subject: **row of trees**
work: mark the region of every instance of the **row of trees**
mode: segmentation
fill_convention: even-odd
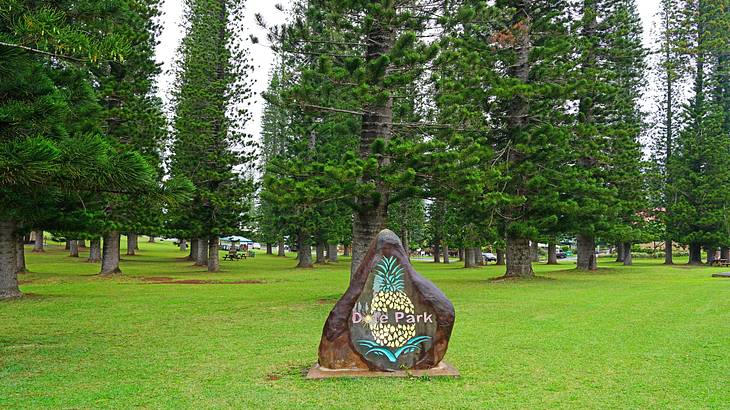
[[[170,127],[156,94],[155,79],[160,70],[154,58],[159,15],[158,0],[68,1],[55,2],[8,0],[0,5],[0,195],[3,205],[0,211],[0,298],[20,296],[16,275],[25,269],[23,240],[32,229],[41,240],[44,230],[69,241],[72,254],[77,252],[77,241],[90,240],[90,262],[101,262],[101,274],[119,273],[120,235],[128,235],[128,255],[134,255],[138,234],[163,235],[193,238],[190,258],[214,271],[218,269],[217,236],[239,233],[251,205],[252,182],[242,175],[251,156],[249,139],[241,131],[249,115],[241,103],[251,97],[245,48],[230,40],[230,31],[239,28],[228,21],[239,21],[243,2],[223,0],[187,0],[187,35],[181,47],[175,96],[176,111]]]
[[[728,1],[662,1],[656,51],[642,46],[642,25],[633,0],[542,1],[538,0],[470,1],[297,1],[288,25],[268,28],[269,39],[279,56],[267,94],[263,136],[263,186],[260,194],[258,228],[265,241],[282,243],[285,237],[297,239],[300,266],[311,266],[309,247],[315,243],[319,250],[336,243],[352,244],[353,272],[377,231],[390,226],[408,243],[414,233],[442,251],[450,246],[464,249],[466,265],[472,264],[480,248],[488,243],[506,254],[506,276],[532,277],[533,243],[548,242],[552,251],[561,238],[576,237],[579,269],[596,270],[595,246],[597,239],[619,245],[619,258],[629,265],[631,244],[659,238],[667,240],[667,263],[671,263],[672,242],[689,245],[693,261],[698,261],[701,245],[713,250],[730,245],[727,204],[728,117]],[[660,94],[649,109],[658,115],[647,118],[644,108],[652,95]],[[645,87],[654,76],[661,86],[657,93]]]

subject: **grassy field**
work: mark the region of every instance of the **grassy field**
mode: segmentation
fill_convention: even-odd
[[[558,267],[536,266],[541,279],[521,282],[488,282],[503,272],[502,267],[463,269],[457,262],[448,266],[416,261],[415,268],[435,282],[453,301],[458,316],[446,359],[463,373],[459,379],[344,379],[317,381],[303,380],[303,374],[315,361],[322,325],[335,300],[347,288],[348,264],[347,260],[310,270],[294,270],[294,260],[258,255],[255,259],[222,263],[224,273],[210,274],[189,264],[171,243],[141,243],[140,256],[124,257],[121,278],[96,277],[99,266],[66,256],[62,249],[50,247],[45,254],[28,254],[29,274],[21,275],[21,289],[29,296],[0,304],[0,408],[88,408],[92,407],[201,408],[218,407],[379,409],[384,408],[726,408],[730,407],[730,280],[709,277],[720,268],[663,267],[658,260],[637,259],[631,268],[605,261],[597,273],[576,273],[568,262]]]

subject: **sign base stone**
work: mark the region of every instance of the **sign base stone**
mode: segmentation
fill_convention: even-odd
[[[427,369],[400,370],[394,371],[374,371],[356,368],[350,369],[330,369],[322,367],[317,363],[307,372],[306,379],[348,378],[393,377],[460,377],[459,371],[451,365],[442,361],[437,366]]]

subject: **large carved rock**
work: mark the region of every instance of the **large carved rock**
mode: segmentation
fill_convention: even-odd
[[[319,367],[326,369],[339,369],[383,371],[392,371],[410,369],[430,369],[439,365],[445,355],[455,318],[453,305],[435,285],[418,274],[411,265],[398,237],[391,230],[383,230],[373,241],[368,252],[352,278],[346,292],[333,308],[325,324],[319,348]]]

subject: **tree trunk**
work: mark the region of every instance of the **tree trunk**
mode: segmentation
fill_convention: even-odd
[[[65,243],[65,250],[68,250],[66,251],[70,250],[70,242],[68,239]]]
[[[665,252],[664,250],[665,255],[665,259],[664,264],[667,265],[672,265],[673,263],[673,257],[672,253],[673,249],[672,241],[670,240],[666,240],[665,243]]]
[[[595,252],[595,244],[593,236],[580,234],[577,237],[577,269],[588,271],[597,269],[597,262]]]
[[[476,267],[475,263],[475,259],[473,254],[474,252],[474,248],[472,247],[466,247],[464,251],[464,268],[472,268]]]
[[[697,243],[691,243],[689,247],[689,259],[688,264],[691,265],[700,265],[702,264],[701,255],[701,245]]]
[[[283,239],[280,239],[278,242],[277,247],[278,249],[277,256],[284,257],[285,257],[285,243]]]
[[[623,263],[625,266],[629,266],[633,264],[631,251],[632,243],[630,242],[624,242],[622,248],[624,254],[623,259]]]
[[[25,260],[24,237],[23,235],[18,235],[18,238],[16,242],[17,246],[16,255],[16,267],[18,273],[23,273],[27,272]]]
[[[218,272],[220,269],[219,246],[219,235],[210,235],[208,242],[208,249],[207,266],[208,272]]]
[[[434,263],[440,263],[440,256],[441,250],[439,241],[435,241],[432,248],[432,252],[434,261]]]
[[[716,258],[716,248],[714,247],[706,247],[707,257],[707,264],[711,266],[714,262]]]
[[[0,221],[0,300],[18,297],[22,295],[19,289],[17,278],[17,238],[15,234],[16,224],[12,221]]]
[[[311,247],[309,239],[305,233],[299,232],[297,239],[297,259],[298,261],[297,268],[312,268],[313,266],[312,262]]]
[[[155,237],[153,236],[149,236],[148,243],[155,243],[156,241],[155,242]]]
[[[616,262],[624,262],[625,251],[624,250],[624,243],[620,242],[616,244],[616,254],[617,252]]]
[[[364,173],[359,181],[366,183],[373,183],[375,187],[374,191],[356,198],[357,211],[354,213],[353,224],[351,277],[355,273],[368,250],[370,243],[386,225],[387,211],[389,195],[388,187],[380,173],[380,169],[389,164],[389,155],[377,155],[378,166]],[[361,123],[359,145],[359,158],[366,161],[373,157],[375,142],[379,140],[387,143],[391,136],[393,113],[393,99],[390,95],[388,98],[374,98],[371,103],[364,107],[364,113],[361,117]],[[376,24],[370,24],[364,40],[366,45],[365,56],[365,65],[369,66],[376,63],[389,53],[395,38],[395,29],[392,23],[381,21]],[[368,78],[367,85],[374,88],[385,87],[384,79],[389,70],[387,59],[382,70],[376,70],[373,75]],[[395,12],[395,6],[391,3],[387,3],[389,11]]]
[[[69,256],[72,257],[79,257],[79,252],[78,241],[76,240],[71,240],[69,241],[70,247],[70,251]]]
[[[530,254],[532,262],[539,262],[539,245],[537,241],[532,241],[531,240],[530,245],[531,254]]]
[[[35,230],[34,233],[35,238],[34,247],[32,251],[33,252],[44,252],[44,235],[43,230]]]
[[[325,264],[326,262],[325,251],[326,247],[326,243],[320,242],[319,241],[316,245],[316,262],[314,263],[321,264]]]
[[[406,252],[406,256],[410,259],[410,249],[409,236],[409,232],[407,228],[403,227],[401,230],[400,237],[403,247]]]
[[[534,273],[532,267],[530,242],[528,239],[516,238],[512,238],[508,236],[507,238],[506,255],[506,270],[505,277],[511,277],[530,278],[534,276]]]
[[[189,250],[190,250],[189,254],[186,259],[190,261],[197,261],[198,249],[198,247],[199,243],[198,238],[191,238]]]
[[[500,249],[497,249],[496,252],[496,256],[497,262],[496,260],[496,265],[504,265],[506,264],[505,259],[505,254],[504,250]]]
[[[180,239],[179,245],[180,251],[184,251],[183,252],[187,251],[188,247],[187,240],[184,239]]]
[[[132,256],[136,255],[135,251],[138,247],[138,235],[133,233],[128,233],[127,236],[127,250],[126,255],[131,256]]]
[[[444,242],[442,247],[443,251],[443,262],[444,264],[448,264],[450,263],[449,256],[449,249],[448,244]]]
[[[557,246],[554,242],[550,242],[548,245],[548,259],[547,264],[550,265],[556,265],[558,264],[557,255]]]
[[[351,256],[351,246],[345,244],[343,252],[343,256],[347,257],[350,256]]]
[[[337,262],[338,252],[338,245],[336,244],[328,244],[327,251],[327,259],[333,262]]]
[[[268,255],[272,255],[273,253],[273,248],[271,243],[269,242],[267,242],[266,245],[266,254]]]
[[[726,247],[721,247],[720,250],[720,258],[726,260],[730,259],[730,248]]]
[[[119,266],[120,258],[120,233],[117,231],[110,231],[104,235],[102,254],[101,274],[106,275],[121,273]]]
[[[458,250],[458,257],[459,261],[463,261],[464,259],[464,255],[465,251],[464,247],[460,247]]]
[[[87,258],[87,262],[97,263],[102,261],[101,238],[90,239],[89,257]]]
[[[480,247],[474,247],[472,251],[473,262],[475,266],[482,266],[483,264],[483,256]]]
[[[84,239],[79,239],[81,240],[77,240],[77,244],[80,250],[81,249],[85,249],[87,248],[86,244],[86,240]]]
[[[208,266],[208,254],[209,250],[208,245],[208,238],[197,238],[197,245],[195,261],[195,266]]]

